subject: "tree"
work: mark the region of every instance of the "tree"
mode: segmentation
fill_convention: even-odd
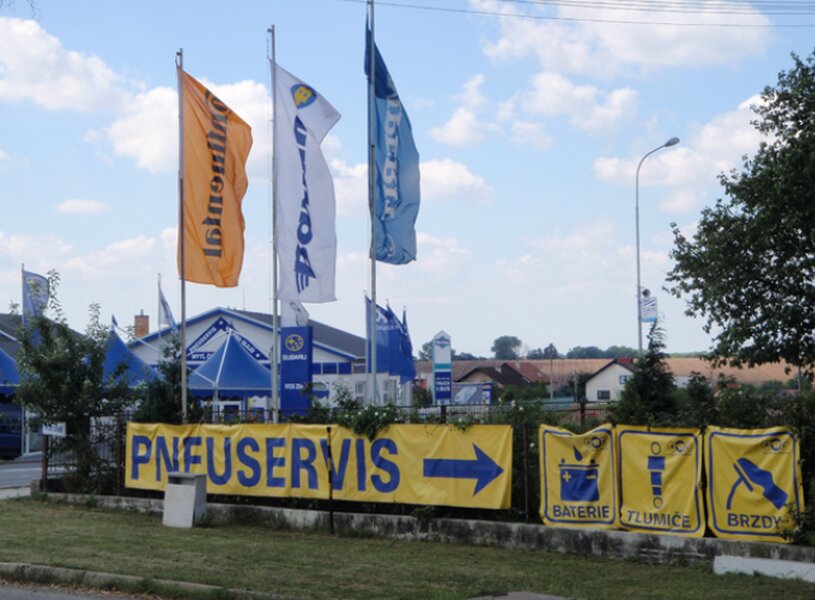
[[[484,357],[476,355],[466,352],[459,353],[453,349],[452,356],[453,360],[469,361],[480,360],[485,360]]]
[[[531,350],[526,354],[526,359],[531,360],[541,360],[556,359],[560,356],[556,348],[552,342],[544,349],[539,348]]]
[[[587,346],[589,347],[576,346],[568,351],[565,358],[575,359],[598,358],[606,358],[605,352],[596,346]]]
[[[70,453],[77,463],[69,485],[74,491],[91,492],[101,491],[110,475],[98,454],[98,442],[105,441],[107,431],[99,418],[114,415],[132,402],[133,397],[125,376],[126,365],[120,365],[107,380],[102,376],[108,329],[100,323],[100,307],[95,304],[90,306],[90,320],[84,336],[69,328],[57,299],[59,275],[52,270],[48,275],[50,295],[48,307],[55,316],[53,320],[43,316],[28,316],[26,325],[19,331],[20,347],[17,357],[21,380],[16,396],[20,404],[36,414],[31,423],[35,427],[42,423],[66,423],[67,436],[63,438],[55,438],[55,451]]]
[[[178,335],[173,334],[163,347],[161,357],[157,366],[159,377],[149,381],[142,391],[142,398],[133,420],[137,422],[157,422],[175,424],[182,424],[181,380],[180,339]],[[189,422],[195,422],[200,415],[201,410],[195,401],[190,407],[188,418]]]
[[[804,62],[793,53],[794,68],[779,74],[777,86],[764,88],[761,102],[752,108],[757,117],[752,124],[765,137],[752,159],[745,156],[742,169],[718,176],[726,197],[703,210],[696,233],[689,239],[673,224],[675,246],[670,253],[676,264],[667,277],[673,296],[686,298],[688,315],[706,318],[704,329],[707,333],[715,332],[711,356],[718,363],[754,365],[782,360],[811,371],[815,356],[815,232],[812,224],[815,219],[815,55],[815,51]]]
[[[633,375],[627,382],[620,399],[612,409],[612,417],[615,422],[637,425],[671,425],[678,413],[673,376],[666,363],[665,342],[664,332],[654,324],[648,336],[648,349],[638,361]]]
[[[520,350],[522,346],[521,340],[515,336],[505,336],[507,335],[498,337],[494,341],[491,350],[494,354],[494,359],[507,360],[515,360],[520,358]]]
[[[424,343],[421,347],[418,354],[418,360],[423,361],[428,361],[432,360],[432,345],[433,347],[432,340]]]

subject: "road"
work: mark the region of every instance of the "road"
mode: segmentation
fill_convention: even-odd
[[[0,489],[28,486],[33,479],[39,479],[41,474],[41,468],[39,458],[35,459],[20,459],[12,461],[0,461]]]
[[[136,600],[136,597],[109,592],[95,592],[70,590],[53,587],[44,587],[29,585],[17,585],[0,580],[0,599],[5,600]]]

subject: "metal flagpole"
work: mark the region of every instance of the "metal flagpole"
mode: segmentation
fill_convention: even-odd
[[[278,424],[279,420],[280,403],[278,377],[279,316],[278,309],[278,268],[276,243],[277,237],[276,233],[277,217],[276,207],[277,195],[277,142],[275,132],[277,121],[276,71],[275,28],[273,24],[268,30],[269,34],[269,58],[270,68],[272,108],[272,119],[271,128],[272,146],[271,167],[270,171],[271,183],[272,262],[272,343],[270,356],[272,411],[273,422]]]
[[[184,130],[183,107],[183,48],[176,53],[178,95],[179,107],[179,167],[178,171],[179,193],[179,218],[178,235],[180,252],[181,308],[181,332],[180,336],[181,366],[181,384],[182,422],[186,423],[188,419],[187,402],[187,371],[186,348],[186,294],[185,227],[184,222],[185,212],[184,207],[185,203],[184,192]]]
[[[371,386],[369,392],[369,404],[378,405],[376,324],[377,289],[376,276],[376,217],[375,194],[375,146],[376,142],[375,125],[375,80],[376,76],[375,65],[374,16],[374,0],[370,0],[369,19],[370,34],[369,57],[368,124],[368,142],[369,146],[368,161],[368,183],[369,205],[371,220],[371,244],[370,249],[371,271],[371,301],[369,318],[369,371],[371,375]]]

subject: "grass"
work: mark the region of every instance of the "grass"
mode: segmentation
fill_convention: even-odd
[[[139,576],[149,579],[170,579],[275,593],[288,598],[341,598],[447,599],[506,594],[511,591],[528,591],[580,598],[732,598],[815,597],[815,584],[747,576],[715,576],[709,568],[653,566],[636,562],[577,557],[536,551],[521,551],[445,544],[352,537],[335,537],[319,533],[275,530],[249,526],[207,527],[184,530],[163,528],[160,517],[23,499],[0,502],[0,562],[24,562]]]

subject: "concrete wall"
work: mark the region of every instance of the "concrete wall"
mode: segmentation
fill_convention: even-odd
[[[340,534],[371,535],[403,540],[417,540],[556,552],[622,559],[634,559],[657,563],[713,563],[715,556],[775,559],[815,563],[815,548],[778,544],[646,534],[619,531],[555,528],[532,524],[450,519],[428,519],[405,516],[334,513],[335,530]],[[329,516],[327,512],[241,505],[209,504],[207,508],[207,520],[211,525],[252,524],[264,527],[328,531]],[[122,497],[95,497],[92,504],[105,507],[159,514],[163,511],[163,500]],[[53,498],[72,503],[89,504],[89,496],[62,494],[48,494]]]

